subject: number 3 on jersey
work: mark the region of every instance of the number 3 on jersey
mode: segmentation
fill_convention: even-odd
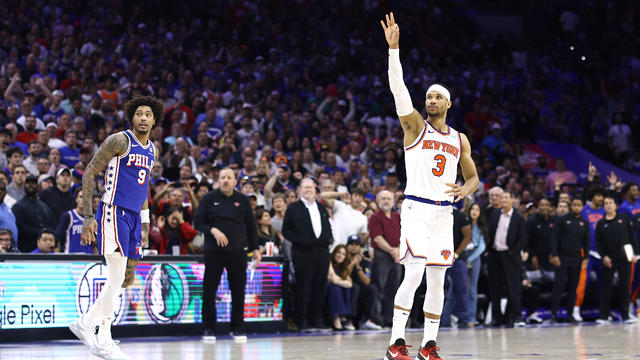
[[[435,158],[433,159],[437,161],[436,168],[432,168],[432,173],[436,176],[440,177],[444,172],[445,165],[446,163],[446,159],[444,155],[440,154],[439,154],[434,157]]]
[[[140,185],[144,185],[146,181],[146,171],[142,169],[139,172],[138,176],[137,181]]]

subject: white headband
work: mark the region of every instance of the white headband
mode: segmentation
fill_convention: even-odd
[[[430,86],[427,91],[427,94],[432,91],[435,91],[440,93],[449,101],[451,101],[450,93],[446,88],[441,85],[437,84],[434,84]]]

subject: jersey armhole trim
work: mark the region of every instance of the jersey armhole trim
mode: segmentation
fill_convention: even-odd
[[[420,137],[419,136],[415,142],[410,145],[406,147],[405,146],[405,151],[408,151],[412,149],[418,145],[421,142],[425,135],[427,130],[427,126],[425,122],[425,125],[421,134]]]

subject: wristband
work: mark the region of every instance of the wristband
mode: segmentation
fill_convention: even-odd
[[[90,214],[92,215],[83,215],[83,218],[86,219],[94,218],[94,215]]]
[[[140,211],[141,219],[141,223],[150,223],[150,213],[149,209],[144,209]]]

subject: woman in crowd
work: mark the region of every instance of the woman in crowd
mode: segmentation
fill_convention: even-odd
[[[355,330],[352,321],[346,317],[351,314],[351,294],[352,280],[349,272],[348,265],[350,261],[349,255],[344,244],[336,246],[331,255],[331,259],[328,274],[328,297],[333,329],[337,331],[348,330]]]
[[[485,241],[487,234],[487,224],[485,216],[479,204],[475,203],[469,209],[468,213],[472,226],[472,243],[468,246],[463,255],[469,267],[469,293],[471,308],[469,311],[469,318],[472,322],[477,320],[477,288],[481,267],[481,256],[485,250],[486,246]]]
[[[268,255],[270,255],[266,253],[266,244],[272,241],[274,248],[273,256],[279,254],[281,245],[279,239],[276,235],[275,231],[271,223],[271,217],[268,211],[261,207],[257,207],[254,212],[257,224],[258,242],[260,247],[260,251]]]

